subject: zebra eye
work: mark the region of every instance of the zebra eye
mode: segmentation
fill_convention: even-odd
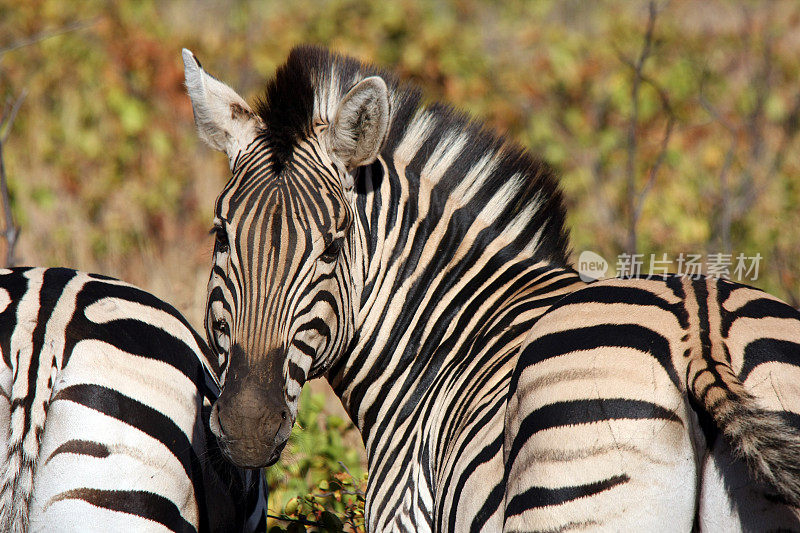
[[[229,329],[228,325],[226,321],[222,319],[214,320],[213,326],[214,330],[224,335],[229,335]]]
[[[213,230],[216,239],[215,244],[215,251],[219,253],[228,253],[230,249],[227,233],[223,227],[219,226],[215,226]]]
[[[218,348],[218,351],[223,352],[227,352],[229,347],[230,332],[229,327],[226,321],[222,319],[217,319],[212,323],[213,339]]]
[[[338,256],[342,248],[343,244],[343,238],[336,238],[330,243],[324,251],[321,256],[322,259],[327,262],[331,262],[335,260]]]

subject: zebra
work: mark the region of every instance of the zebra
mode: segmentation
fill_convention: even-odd
[[[685,528],[735,516],[715,506],[740,502],[728,482],[752,477],[706,482],[708,476],[728,476],[723,442],[745,457],[755,473],[767,476],[762,499],[793,521],[800,492],[792,481],[800,458],[793,389],[787,384],[776,403],[775,395],[746,381],[744,386],[725,368],[718,337],[710,346],[707,316],[722,316],[722,300],[699,302],[685,290],[669,300],[684,329],[669,328],[647,315],[633,314],[642,322],[617,345],[602,337],[583,336],[578,309],[598,309],[613,320],[632,291],[611,282],[597,282],[613,295],[566,308],[556,305],[593,292],[570,265],[564,202],[552,169],[509,140],[494,134],[446,105],[424,103],[419,91],[378,68],[315,46],[295,47],[252,108],[229,87],[208,74],[191,51],[183,50],[186,83],[200,139],[227,155],[232,175],[214,205],[215,250],[208,288],[206,331],[213,349],[229,359],[229,375],[208,421],[224,454],[241,467],[272,465],[278,460],[296,416],[299,392],[306,379],[326,377],[361,433],[370,471],[364,515],[370,531],[464,531]],[[577,357],[539,356],[537,339],[560,327],[586,343],[588,353],[621,353],[620,378]],[[627,443],[612,450],[630,470],[620,474],[601,468],[604,459],[595,443],[610,425]],[[797,343],[785,350],[758,351],[773,373],[797,365]],[[647,335],[665,338],[669,354],[693,341],[687,359],[657,357]],[[626,374],[652,375],[650,396],[633,396]],[[647,280],[640,291],[665,298],[675,281]],[[595,469],[571,486],[568,455]],[[763,399],[791,422],[782,423],[758,408],[750,395]],[[562,439],[555,425],[584,428],[576,441]],[[634,509],[638,513],[595,513],[597,500],[613,510]],[[793,339],[800,330],[794,314],[784,324]],[[604,388],[591,387],[599,378],[576,378],[605,371]],[[721,294],[723,284],[708,279],[707,293]],[[770,312],[790,314],[785,305],[771,300]],[[549,361],[553,373],[541,374],[537,365]],[[727,398],[727,416],[717,409],[720,397]],[[538,438],[551,447],[543,451],[528,440]],[[588,412],[579,400],[596,400]],[[565,503],[575,503],[570,513],[562,513]]]
[[[43,531],[266,531],[266,494],[263,474],[236,468],[223,459],[205,421],[219,392],[219,378],[228,363],[212,354],[208,346],[173,307],[138,288],[112,278],[61,268],[17,268],[0,270],[0,406],[0,427],[7,434],[0,494],[0,530],[10,532]]]

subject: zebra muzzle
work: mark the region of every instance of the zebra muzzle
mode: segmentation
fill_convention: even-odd
[[[257,402],[245,390],[227,399],[223,393],[214,405],[210,414],[209,425],[212,432],[216,436],[223,454],[232,462],[240,467],[255,468],[270,466],[278,461],[290,434],[292,421],[287,406],[279,402],[271,402],[264,400]]]

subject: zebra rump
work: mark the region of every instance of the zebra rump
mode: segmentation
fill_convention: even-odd
[[[699,277],[695,279],[676,276],[600,280],[563,298],[537,321],[522,352],[510,386],[506,425],[507,474],[505,531],[527,531],[571,524],[572,529],[591,528],[662,530],[666,522],[675,530],[746,531],[800,530],[800,408],[797,384],[800,373],[800,311],[759,290],[725,280]],[[556,488],[547,473],[556,469],[560,475]],[[659,501],[658,509],[645,503]]]
[[[53,531],[265,531],[265,485],[261,472],[239,469],[222,460],[214,438],[207,429],[208,411],[218,394],[219,368],[205,343],[174,308],[142,290],[110,278],[59,268],[18,268],[0,271],[0,397],[0,426],[7,434],[0,500],[0,530],[6,532]]]

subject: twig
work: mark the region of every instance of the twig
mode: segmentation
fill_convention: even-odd
[[[626,180],[626,191],[628,218],[628,235],[626,249],[629,254],[635,254],[637,246],[635,202],[636,203],[635,163],[637,150],[637,125],[639,117],[639,93],[643,75],[643,67],[652,50],[654,28],[657,14],[655,0],[650,0],[649,5],[649,14],[641,52],[634,66],[634,75],[633,84],[631,89],[632,109],[628,130],[627,141]]]
[[[658,154],[655,162],[650,170],[647,181],[635,200],[633,221],[636,228],[645,199],[654,182],[659,170],[665,159],[669,143],[674,127],[676,119],[667,92],[656,82],[652,79],[642,74],[641,77],[642,81],[652,86],[658,92],[662,107],[667,116],[667,121]]]
[[[6,53],[17,49],[37,43],[52,37],[87,28],[95,24],[97,18],[88,20],[75,21],[64,26],[53,30],[45,30],[30,36],[24,38],[0,48],[0,57]]]
[[[14,265],[14,251],[19,235],[19,230],[14,221],[12,212],[8,187],[8,182],[4,164],[3,149],[5,143],[22,102],[27,94],[24,90],[21,95],[16,99],[10,110],[6,107],[0,120],[0,129],[3,133],[0,136],[0,196],[4,213],[5,223],[5,227],[3,231],[3,235],[7,243],[5,265],[10,267]]]
[[[349,469],[342,461],[338,461],[339,465],[344,469],[351,478],[355,480],[356,479],[352,474]],[[356,485],[356,490],[357,494],[363,498],[365,497],[365,495],[363,491],[361,491]]]
[[[634,206],[634,212],[633,221],[634,227],[638,224],[639,218],[644,204],[644,200],[649,192],[662,165],[665,159],[669,143],[675,124],[675,118],[672,113],[668,113],[667,122],[656,161],[650,169],[647,181],[637,197]]]
[[[304,518],[299,518],[295,519],[287,516],[280,516],[274,515],[267,513],[266,516],[272,518],[282,521],[299,523],[305,526],[324,527],[321,523],[315,521],[311,521]]]
[[[19,97],[15,100],[7,117],[5,111],[0,119],[0,144],[5,143],[10,133],[11,128],[21,105],[27,94],[27,90],[24,88]]]
[[[644,64],[651,55],[653,46],[655,24],[658,12],[655,0],[651,0],[648,5],[648,20],[641,51],[635,63],[626,58],[618,50],[617,55],[622,62],[632,68],[634,75],[631,91],[632,107],[627,136],[627,155],[625,171],[626,179],[626,198],[628,225],[626,251],[630,254],[635,254],[637,247],[637,225],[644,200],[650,189],[666,156],[666,152],[674,126],[675,120],[667,93],[658,84],[643,73]],[[639,118],[639,93],[643,82],[652,86],[657,92],[661,100],[662,106],[669,116],[662,139],[661,148],[656,160],[649,173],[647,181],[641,191],[637,192],[635,163],[638,149],[637,138],[637,129]]]

